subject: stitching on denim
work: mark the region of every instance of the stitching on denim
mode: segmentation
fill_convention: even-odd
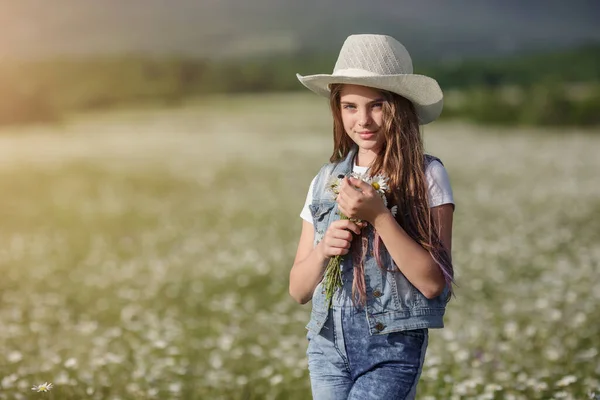
[[[338,343],[336,326],[335,315],[333,315],[335,313],[335,309],[332,313],[333,334],[334,343],[334,347],[344,362],[344,366],[345,366],[347,372],[350,374],[351,372],[348,359],[339,348]],[[342,312],[342,309],[337,312]],[[342,329],[341,325],[339,329]],[[342,317],[341,314],[340,317]]]
[[[416,389],[424,366],[424,362],[425,354],[428,344],[428,333],[426,333],[423,340],[420,351],[420,359],[419,368],[415,376],[413,384],[412,383],[411,388],[404,400],[411,400],[415,399],[416,395]]]

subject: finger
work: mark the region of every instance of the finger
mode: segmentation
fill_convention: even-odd
[[[332,229],[326,234],[333,239],[351,240],[352,238],[352,232],[340,226],[332,226]]]
[[[334,248],[348,249],[350,246],[351,242],[347,240],[335,238],[331,238],[326,241],[326,243],[329,247]]]
[[[344,192],[343,193],[344,197],[347,199],[356,199],[360,198],[363,194],[361,189],[359,189],[348,181],[345,185],[340,187],[340,193]],[[363,182],[359,180],[355,180],[361,182]]]
[[[342,248],[340,249],[339,250],[339,255],[345,255],[349,253],[349,249],[347,248]]]
[[[349,177],[348,179],[348,183],[352,186],[363,191],[367,190],[372,187],[366,182],[360,179],[358,179],[353,177]]]
[[[351,221],[349,230],[350,229],[355,233],[360,236],[363,226],[361,226],[355,223],[352,222]]]
[[[337,225],[336,227],[339,227],[339,229],[344,229],[349,230],[357,234],[358,235],[360,235],[361,229],[363,227],[361,227],[357,224],[349,220],[338,220],[340,221],[336,221]]]
[[[341,214],[345,215],[347,217],[352,217],[349,210],[345,209],[347,208],[343,206],[338,206],[338,208]]]
[[[345,177],[342,182],[341,188],[345,188],[347,193],[357,192],[357,185],[353,182],[361,182],[360,180],[355,178],[349,177]]]
[[[325,253],[327,257],[332,257],[340,255],[344,255],[348,253],[349,251],[349,249],[343,248],[330,248],[326,250]]]
[[[350,217],[353,215],[349,214],[353,208],[352,205],[358,200],[350,199],[349,200],[349,196],[338,196],[337,202],[338,204],[338,210],[342,213],[348,217]],[[352,189],[347,189],[350,190],[354,190]]]
[[[338,211],[342,214],[347,215],[346,212],[345,203],[346,205],[346,200],[345,198],[338,195],[336,201],[338,205]]]
[[[352,235],[351,231],[347,230],[340,229],[333,232],[333,237],[337,239],[340,239],[350,241],[352,240]]]

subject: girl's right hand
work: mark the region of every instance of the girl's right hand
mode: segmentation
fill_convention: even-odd
[[[328,258],[339,255],[344,255],[348,253],[353,236],[352,235],[352,231],[359,236],[361,229],[366,223],[357,224],[349,220],[338,220],[331,223],[318,245],[323,256]]]

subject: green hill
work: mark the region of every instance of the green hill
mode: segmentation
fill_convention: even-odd
[[[300,51],[291,54],[217,60],[212,59],[129,56],[70,58],[0,64],[0,86],[4,90],[0,101],[0,124],[54,120],[71,111],[112,107],[133,103],[148,102],[175,105],[188,98],[216,93],[267,92],[305,90],[295,77],[296,72],[308,74],[331,71],[336,55],[331,53]],[[600,73],[600,42],[565,51],[515,56],[508,58],[480,58],[463,62],[430,64],[414,71],[435,77],[448,94],[460,92],[463,96],[447,96],[444,116],[468,117],[483,122],[494,122],[540,124],[595,124]],[[547,110],[566,109],[565,113],[552,111],[557,117],[548,118],[526,117],[511,118],[516,114],[520,114],[529,96],[554,99],[558,102],[550,107],[541,99],[534,114]],[[471,96],[478,98],[478,104],[487,110],[465,109],[464,104],[453,99]]]

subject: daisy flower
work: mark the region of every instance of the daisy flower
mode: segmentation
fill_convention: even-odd
[[[361,173],[355,172],[353,172],[349,175],[352,177],[356,179],[362,180],[363,181],[367,181],[368,178],[367,175]]]
[[[388,190],[389,189],[388,184],[388,178],[380,174],[373,177],[369,178],[367,182],[383,197]]]
[[[341,181],[341,179],[337,177],[333,176],[332,176],[327,183],[327,189],[333,193],[335,195],[339,194],[339,189]]]
[[[36,386],[35,384],[31,389],[31,390],[39,392],[47,392],[51,390],[54,384],[45,382],[45,383]]]

